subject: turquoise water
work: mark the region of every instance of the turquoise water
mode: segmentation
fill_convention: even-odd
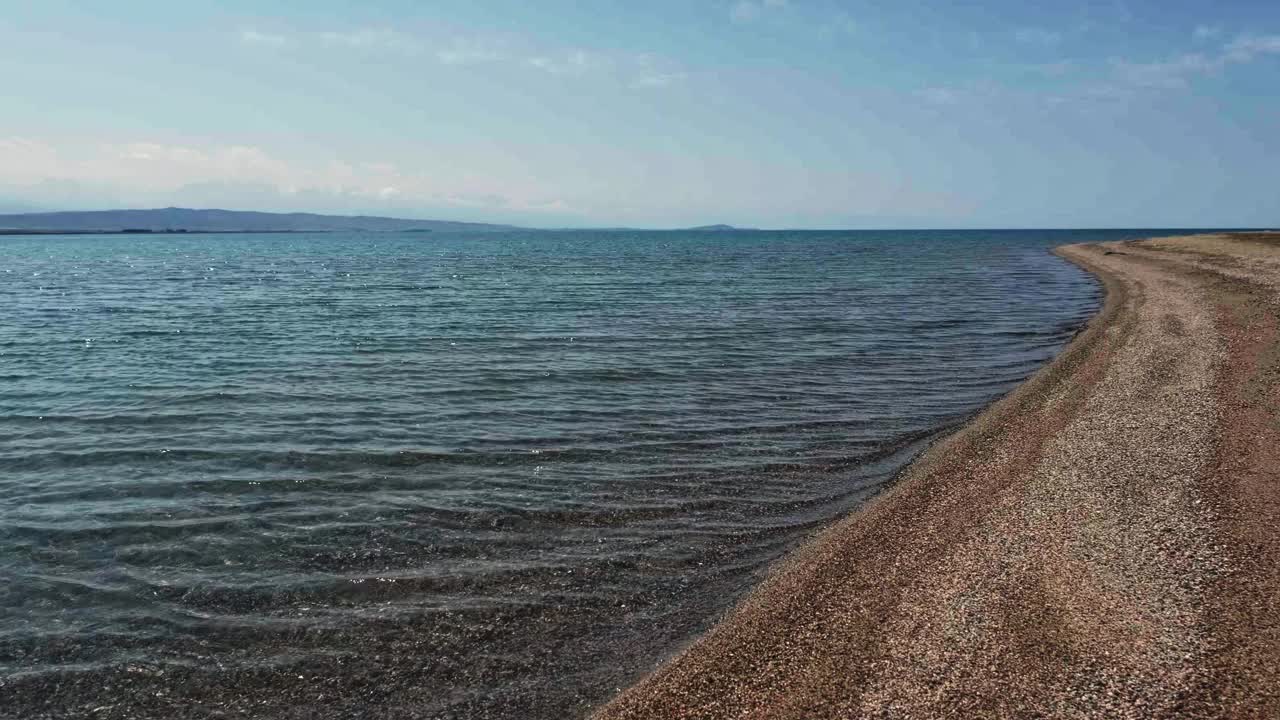
[[[559,232],[480,235],[225,235],[0,238],[0,715],[93,717],[568,717],[579,715],[709,625],[786,549],[871,495],[925,444],[1009,389],[1052,356],[1096,308],[1101,293],[1090,277],[1047,252],[1056,243],[1138,236],[1144,233],[1040,232]]]

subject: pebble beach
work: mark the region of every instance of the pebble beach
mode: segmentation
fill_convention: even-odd
[[[618,696],[596,715],[602,720],[651,718],[1280,717],[1280,484],[1280,234],[1257,232],[1065,246],[1055,252],[1098,276],[1108,290],[1104,308],[1051,364],[907,468],[890,490],[821,534],[777,566],[768,579],[704,636]]]

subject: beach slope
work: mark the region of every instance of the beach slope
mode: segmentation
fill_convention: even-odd
[[[598,718],[1280,717],[1280,234],[1248,233],[1063,247],[1058,253],[1100,276],[1108,291],[1104,309],[1054,362],[912,465],[893,488],[795,553],[711,632],[599,711]]]

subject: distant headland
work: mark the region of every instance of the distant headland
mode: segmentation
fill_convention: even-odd
[[[687,230],[693,232],[717,232],[740,231],[747,231],[756,230],[756,228],[741,228],[725,224],[713,224],[688,228]]]
[[[170,233],[275,233],[298,232],[489,232],[521,229],[508,225],[368,216],[343,216],[306,213],[276,213],[214,209],[170,208],[156,209],[51,212],[0,215],[0,234],[129,234]]]
[[[358,215],[349,216],[308,213],[279,213],[217,209],[195,209],[170,207],[158,209],[133,209],[43,212],[0,214],[0,235],[118,234],[263,233],[369,232],[374,233],[490,232],[533,231],[542,229],[500,224]],[[727,232],[756,230],[724,224],[711,224],[671,230],[679,232]],[[613,228],[572,228],[578,230],[640,232],[635,228],[617,227]]]

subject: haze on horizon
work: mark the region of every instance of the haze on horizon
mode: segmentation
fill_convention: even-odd
[[[958,8],[949,3],[768,0],[617,2],[434,2],[307,3],[267,10],[252,2],[98,4],[0,1],[0,73],[6,80],[0,115],[0,212],[174,206],[397,216],[548,226],[670,227],[719,222],[761,227],[1167,227],[1280,225],[1280,95],[1280,4],[1272,2],[1102,2],[1031,4],[1005,0]]]

